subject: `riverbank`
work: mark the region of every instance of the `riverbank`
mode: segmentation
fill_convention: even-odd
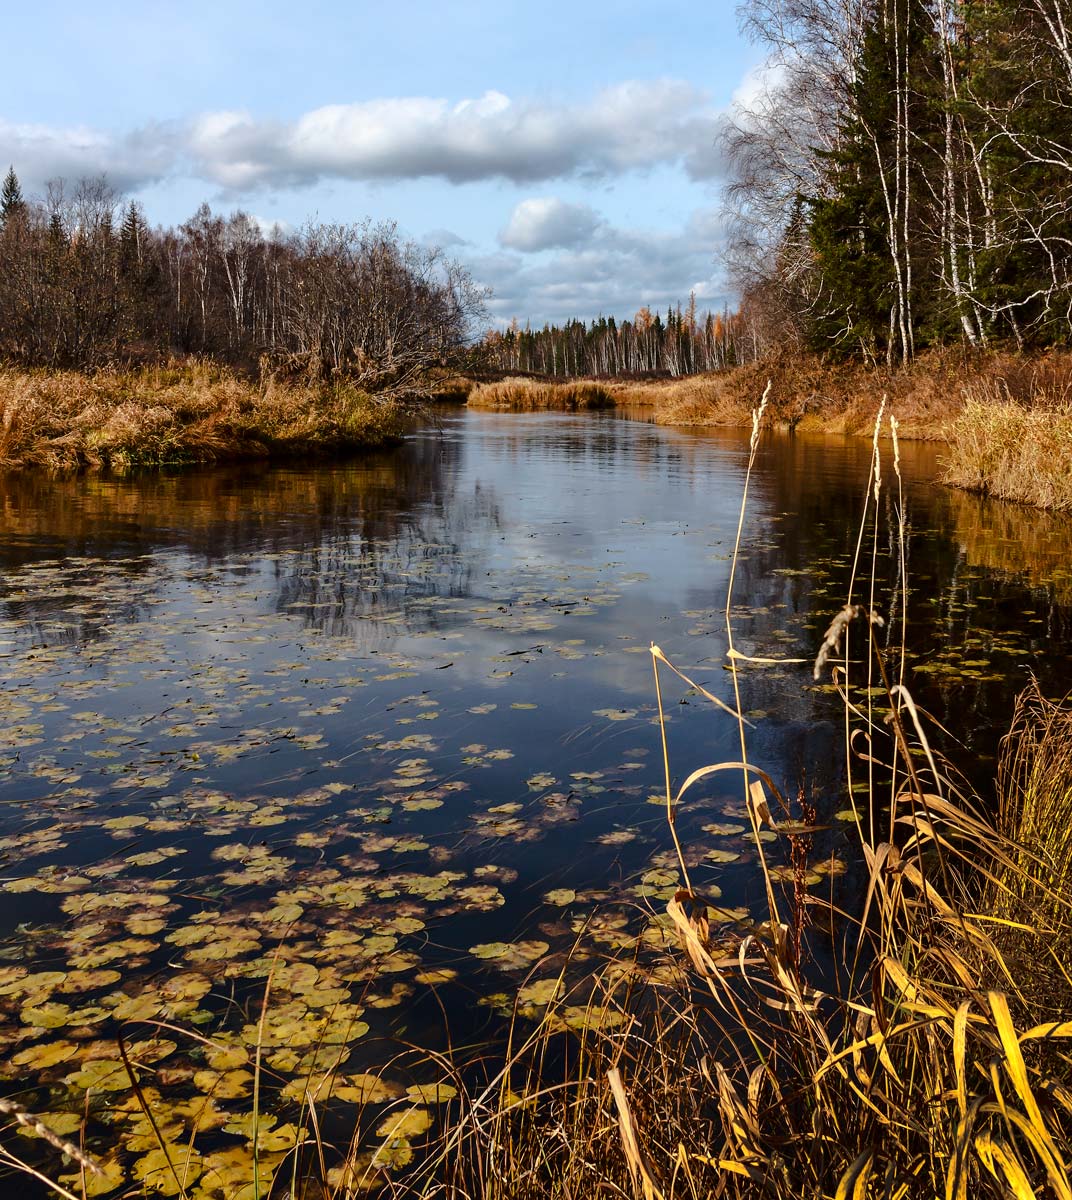
[[[245,379],[227,368],[201,361],[131,370],[93,373],[0,370],[0,469],[42,469],[59,472],[232,462],[240,460],[335,454],[392,444],[402,433],[406,409],[398,402],[379,399],[346,384],[318,385]]]
[[[696,427],[749,426],[753,407],[770,381],[769,412],[772,423],[794,430],[871,436],[878,404],[885,396],[902,438],[947,443],[942,481],[954,486],[1057,511],[1072,511],[1072,353],[1054,353],[1034,357],[997,353],[971,356],[936,352],[923,355],[907,369],[891,371],[858,363],[828,364],[813,355],[749,364],[725,372],[654,381],[585,380],[557,382],[520,378],[475,386],[468,402],[474,407],[519,411],[644,406],[659,424]]]

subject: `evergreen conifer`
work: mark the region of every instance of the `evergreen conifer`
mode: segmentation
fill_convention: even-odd
[[[0,224],[6,225],[12,217],[24,214],[26,210],[26,204],[22,194],[19,182],[12,165],[9,169],[0,192]]]

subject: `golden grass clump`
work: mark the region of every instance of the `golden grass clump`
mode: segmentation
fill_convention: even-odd
[[[615,399],[611,391],[602,384],[584,380],[556,383],[520,377],[510,377],[497,382],[478,384],[469,394],[468,403],[471,407],[485,409],[521,411],[554,410],[575,411],[614,407]]]
[[[943,481],[963,488],[1056,511],[1072,511],[1072,403],[1028,405],[1005,398],[994,388],[976,388],[948,431],[949,453]]]
[[[55,471],[90,469],[124,470],[136,467],[212,462],[290,454],[313,454],[385,444],[400,434],[404,409],[396,402],[379,400],[346,384],[312,385],[246,381],[227,369],[202,361],[124,371],[104,371],[91,375],[74,372],[23,372],[0,369],[0,468],[43,468]]]
[[[999,772],[1000,827],[1016,845],[1015,868],[996,872],[998,879],[991,896],[993,908],[1008,924],[1009,957],[1018,958],[1031,1004],[1050,1011],[1054,1020],[1072,1017],[1072,731],[1072,709],[1046,699],[1034,681],[1018,698],[1011,729],[1003,741]]]

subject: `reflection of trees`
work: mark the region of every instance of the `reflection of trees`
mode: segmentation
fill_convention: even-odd
[[[855,597],[866,600],[873,568],[877,607],[892,620],[882,636],[893,655],[899,648],[902,626],[907,630],[908,664],[920,667],[908,680],[917,700],[981,756],[991,755],[1008,722],[1014,693],[1023,685],[1028,665],[1059,690],[1072,644],[1072,581],[1068,569],[1072,537],[1069,521],[984,498],[971,497],[934,485],[936,451],[930,445],[903,444],[901,468],[905,481],[907,612],[901,613],[900,558],[896,541],[895,482],[887,450],[877,540],[869,517]],[[769,649],[773,632],[794,622],[806,640],[793,651],[807,657],[816,648],[824,628],[846,598],[870,464],[870,444],[864,441],[797,436],[773,439],[761,453],[754,483],[752,511],[785,514],[771,526],[769,539],[753,515],[750,527],[758,540],[738,567],[738,600],[768,610],[767,614],[742,614],[736,628]],[[799,686],[750,679],[750,702],[763,707],[787,704],[789,713],[802,715],[808,704]]]
[[[95,562],[59,569],[53,564],[34,570],[7,575],[0,583],[0,603],[7,618],[20,625],[23,638],[38,646],[76,646],[111,636],[117,627],[138,622],[145,614],[145,597],[158,591],[165,577],[160,564],[144,558],[119,564]],[[41,571],[49,571],[49,579],[41,579]]]
[[[454,459],[460,448],[449,440],[426,436],[414,441],[390,462],[390,472],[379,472],[376,487],[365,489],[329,512],[321,506],[318,538],[303,542],[297,553],[278,560],[278,609],[299,609],[307,624],[335,636],[352,635],[367,621],[398,619],[406,632],[431,631],[441,627],[436,608],[418,603],[433,597],[456,598],[470,595],[475,560],[474,547],[502,522],[494,495],[479,487],[467,495],[460,493]]]
[[[274,557],[278,591],[274,606],[316,605],[304,611],[308,623],[338,635],[351,629],[354,622],[389,610],[428,627],[435,614],[428,609],[412,610],[407,603],[419,597],[465,595],[472,569],[471,556],[462,552],[474,527],[496,527],[499,519],[495,498],[484,491],[461,497],[455,487],[458,444],[430,435],[416,438],[398,451],[311,469],[259,466],[134,477],[48,480],[40,477],[7,476],[0,481],[0,519],[6,534],[0,547],[0,598],[9,617],[39,631],[44,640],[82,640],[99,636],[106,625],[135,620],[145,599],[169,584],[174,563],[161,558],[162,551],[180,551],[209,569],[243,557]],[[46,584],[54,572],[60,585],[53,591]]]

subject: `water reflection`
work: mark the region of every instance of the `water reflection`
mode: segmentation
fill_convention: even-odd
[[[457,1037],[475,1036],[497,994],[507,994],[534,962],[553,975],[558,951],[586,938],[574,961],[632,944],[677,881],[658,798],[662,784],[648,643],[654,641],[704,688],[730,699],[723,611],[749,445],[741,431],[685,432],[604,416],[460,414],[416,435],[398,451],[345,465],[227,470],[121,480],[8,478],[0,482],[0,748],[0,887],[12,902],[0,907],[0,1044],[71,1053],[44,1082],[79,1087],[74,1055],[112,1035],[116,1020],[174,1019],[154,973],[185,980],[181,1022],[208,1022],[240,1039],[242,1002],[254,1011],[272,953],[285,1020],[308,1020],[322,994],[381,1035],[413,1038],[430,977],[456,990],[439,993]],[[986,788],[987,762],[1028,668],[1056,691],[1071,665],[1067,523],[948,493],[934,484],[934,448],[902,448],[903,497],[888,487],[863,534],[855,594],[873,574],[891,656],[907,629],[909,682],[916,697],[971,749],[946,747]],[[867,441],[772,435],[764,440],[752,483],[734,594],[735,645],[743,653],[787,661],[742,672],[752,758],[791,794],[804,787],[820,811],[815,860],[829,861],[836,905],[851,909],[859,884],[843,822],[842,721],[836,699],[811,680],[816,645],[850,588],[871,461]],[[693,791],[677,823],[694,882],[743,914],[762,893],[735,778],[715,777]],[[667,689],[674,776],[738,754],[736,725],[682,685]],[[346,1032],[339,1052],[354,1071],[375,1052]],[[291,1083],[309,1063],[280,1054],[272,1067]],[[51,992],[74,973],[82,998]],[[46,1002],[57,1026],[26,1024]],[[906,579],[895,533],[904,520]]]

